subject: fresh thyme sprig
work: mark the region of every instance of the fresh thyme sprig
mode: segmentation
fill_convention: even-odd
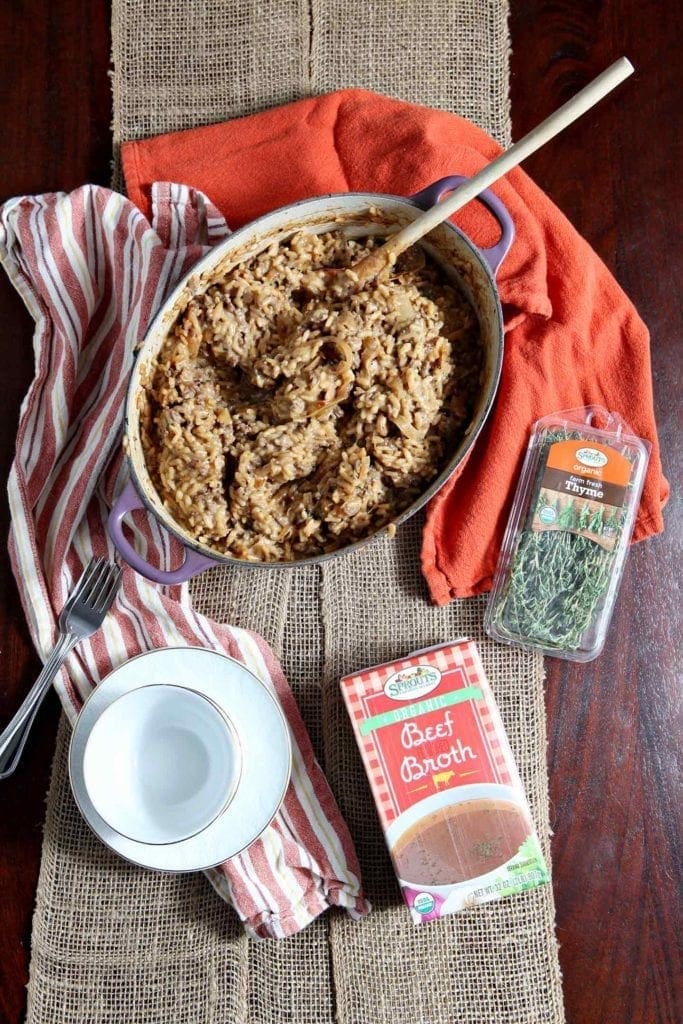
[[[583,634],[594,620],[609,584],[614,554],[587,537],[559,530],[555,531],[538,531],[524,530],[513,560],[508,590],[497,614],[498,626],[506,633],[551,647],[571,650],[579,647]]]
[[[553,649],[574,651],[580,647],[584,633],[596,620],[608,592],[616,552],[624,523],[624,512],[609,514],[606,519],[602,508],[592,513],[588,504],[570,503],[561,508],[555,503],[555,510],[558,514],[557,530],[532,530],[533,515],[545,504],[540,493],[549,448],[555,442],[567,440],[587,440],[579,430],[555,430],[547,433],[540,448],[537,475],[526,521],[513,556],[506,589],[493,615],[493,622],[503,634]],[[614,550],[609,550],[584,533],[576,533],[571,530],[587,530],[599,534],[608,531],[615,538]]]

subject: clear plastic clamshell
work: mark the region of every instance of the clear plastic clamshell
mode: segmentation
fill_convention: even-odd
[[[596,658],[603,648],[635,522],[651,447],[649,443],[631,434],[619,416],[596,406],[549,415],[534,424],[500,555],[485,619],[486,632],[498,641],[540,649],[547,655],[583,662]]]

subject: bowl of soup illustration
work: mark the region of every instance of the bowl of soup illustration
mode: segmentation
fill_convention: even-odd
[[[402,887],[446,899],[452,894],[465,889],[471,890],[473,879],[482,887],[513,859],[526,839],[534,833],[534,828],[523,800],[515,789],[505,785],[481,783],[439,792],[417,803],[401,814],[387,829],[387,840],[398,879]]]

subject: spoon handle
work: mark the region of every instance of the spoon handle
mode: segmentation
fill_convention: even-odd
[[[353,269],[359,281],[369,280],[392,258],[404,251],[443,221],[447,219],[585,113],[633,72],[633,66],[627,58],[622,57],[611,65],[591,82],[525,136],[514,144],[453,192],[450,196],[427,211],[391,237],[384,245],[356,265]]]

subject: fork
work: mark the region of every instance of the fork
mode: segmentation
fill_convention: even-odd
[[[0,780],[9,777],[16,768],[37,712],[53,680],[69,653],[79,642],[95,633],[100,627],[116,596],[121,581],[121,569],[102,558],[92,558],[66,603],[58,619],[59,636],[56,644],[42,671],[17,712],[0,735]]]

